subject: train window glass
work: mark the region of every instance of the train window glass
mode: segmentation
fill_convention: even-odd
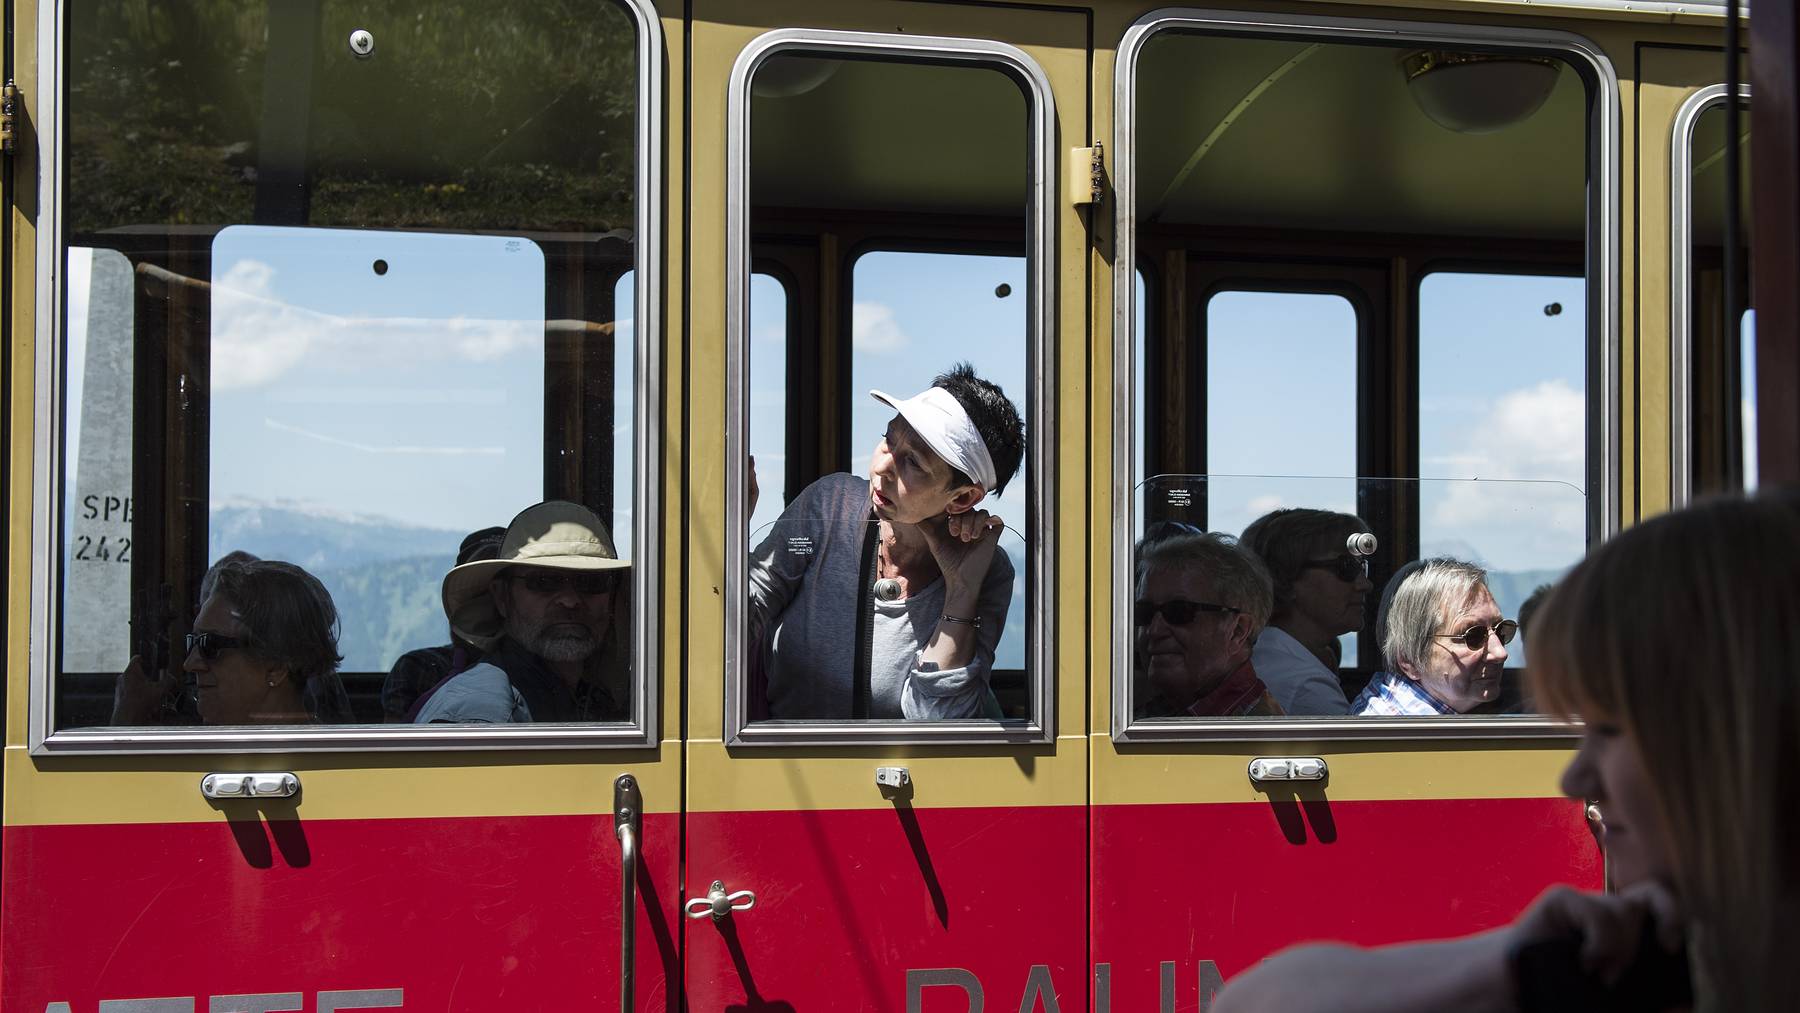
[[[1135,296],[1134,307],[1134,327],[1140,344],[1148,340],[1149,312],[1148,306],[1149,290],[1147,274],[1140,266],[1134,273]],[[1133,406],[1132,420],[1134,445],[1138,451],[1129,463],[1135,468],[1144,469],[1150,459],[1147,441],[1145,399],[1141,398]],[[1147,358],[1140,349],[1134,360],[1134,381],[1138,391],[1146,390]]]
[[[1433,272],[1419,284],[1419,366],[1420,470],[1427,478],[1481,480],[1484,485],[1456,482],[1426,484],[1419,495],[1421,556],[1448,556],[1478,563],[1489,569],[1488,584],[1501,611],[1514,618],[1534,591],[1552,582],[1584,554],[1587,534],[1581,499],[1567,493],[1586,484],[1585,286],[1582,279],[1545,275]],[[1508,666],[1524,665],[1523,646],[1510,652]],[[1533,509],[1522,509],[1521,496],[1537,496]],[[1492,480],[1526,484],[1485,487]]]
[[[779,494],[787,468],[787,349],[789,338],[789,294],[785,285],[774,275],[759,272],[752,274],[750,292],[750,340],[752,348],[749,404],[752,472],[760,487],[764,482],[775,494],[759,497],[750,521],[751,543],[756,544],[785,507],[784,497]]]
[[[1676,243],[1683,247],[1675,257],[1678,314],[1685,300],[1685,319],[1676,321],[1673,354],[1678,370],[1685,362],[1685,397],[1677,397],[1677,412],[1686,409],[1687,452],[1687,475],[1677,477],[1677,496],[1682,493],[1680,478],[1685,477],[1688,495],[1755,488],[1754,375],[1754,330],[1749,310],[1742,311],[1736,341],[1725,331],[1726,299],[1724,263],[1726,236],[1725,181],[1727,110],[1722,86],[1697,93],[1689,103],[1700,107],[1696,115],[1685,107],[1677,122],[1676,157],[1687,161],[1671,170],[1687,177],[1676,181],[1677,199],[1686,201],[1675,217]],[[1754,222],[1739,210],[1736,306],[1750,306],[1751,236]],[[1748,102],[1740,103],[1740,184],[1743,195],[1750,193],[1749,168],[1752,143]]]
[[[1605,71],[1546,35],[1542,48],[1519,49],[1519,35],[1488,43],[1344,35],[1251,17],[1225,21],[1193,12],[1133,39],[1122,65],[1134,102],[1120,133],[1122,252],[1172,270],[1153,306],[1139,285],[1130,343],[1133,389],[1114,403],[1141,435],[1127,525],[1114,572],[1115,626],[1135,633],[1114,646],[1114,735],[1166,738],[1199,733],[1221,719],[1522,713],[1520,651],[1474,650],[1463,692],[1436,678],[1412,621],[1405,651],[1385,653],[1383,599],[1401,568],[1428,552],[1453,553],[1487,565],[1493,607],[1516,613],[1531,590],[1579,558],[1589,533],[1591,450],[1589,361],[1605,361],[1600,314],[1588,311],[1605,224],[1606,130],[1595,130]],[[1563,421],[1546,461],[1482,438],[1480,427],[1541,406]],[[1525,276],[1438,268],[1410,295],[1413,265],[1519,262]],[[1520,101],[1479,108],[1450,94],[1475,79]],[[1236,564],[1247,550],[1269,573],[1245,578]],[[1403,401],[1415,364],[1421,399]],[[1255,589],[1269,588],[1266,625]]]
[[[445,724],[514,725],[522,740],[640,743],[648,732],[645,653],[632,603],[653,586],[639,542],[641,387],[637,264],[652,179],[640,173],[643,79],[656,25],[636,3],[596,3],[582,19],[516,0],[458,12],[406,1],[375,11],[331,0],[200,17],[178,6],[135,12],[111,3],[77,3],[68,15],[65,116],[63,477],[53,688],[44,733],[107,727],[108,742],[224,743],[180,727],[236,725],[233,741],[264,738],[307,748],[306,726],[395,724],[365,737],[412,741],[426,722]],[[367,33],[372,51],[345,45],[355,30]],[[552,725],[603,726],[561,734]]]
[[[1213,475],[1281,474],[1299,476],[1348,476],[1356,474],[1357,432],[1357,343],[1359,324],[1354,304],[1339,294],[1223,290],[1208,298],[1205,317],[1206,355],[1207,467]],[[1356,492],[1354,479],[1342,477],[1287,484],[1292,501],[1263,496],[1245,503],[1213,502],[1209,521],[1217,528],[1240,531],[1256,518],[1280,508],[1307,506],[1355,514]],[[1339,666],[1356,666],[1356,633],[1347,631],[1339,636]],[[1275,396],[1288,410],[1268,411],[1271,395]]]
[[[745,533],[747,561],[738,687],[727,703],[747,741],[778,741],[782,735],[907,738],[1020,733],[1042,714],[1029,659],[1034,636],[1030,518],[1043,477],[1024,465],[1032,442],[1044,438],[1025,424],[1036,401],[1031,322],[1044,294],[1031,280],[1035,254],[1027,247],[1035,165],[1030,99],[1017,73],[976,61],[932,63],[870,55],[844,60],[813,52],[779,52],[763,59],[748,82],[748,230],[750,238],[805,229],[849,237],[838,265],[836,332],[817,334],[819,355],[796,360],[799,334],[782,350],[758,336],[776,320],[761,315],[757,279],[749,278],[745,372],[749,431],[738,445],[756,456],[758,479]],[[785,426],[758,405],[785,404]]]
[[[1758,485],[1756,351],[1755,310],[1749,308],[1743,312],[1740,326],[1741,344],[1740,370],[1742,389],[1741,399],[1742,463],[1745,490],[1754,490]]]
[[[212,250],[207,565],[233,553],[297,562],[322,582],[341,618],[337,647],[344,672],[388,672],[403,653],[444,639],[445,618],[436,593],[466,534],[503,523],[526,506],[543,479],[545,345],[543,253],[527,239],[366,231],[231,226],[218,233]]]

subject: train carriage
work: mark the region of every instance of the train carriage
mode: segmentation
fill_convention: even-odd
[[[1726,72],[1723,4],[1700,2],[1251,2],[1215,8],[1103,2],[464,0],[51,0],[8,7],[14,137],[7,178],[5,785],[0,881],[0,1009],[26,1011],[686,1009],[1206,1009],[1222,981],[1295,940],[1379,942],[1467,932],[1504,923],[1549,884],[1605,885],[1592,810],[1556,790],[1574,733],[1529,700],[1527,627],[1488,702],[1437,716],[1157,715],[1136,603],[1144,546],[1171,532],[1242,532],[1261,514],[1297,506],[1353,515],[1366,539],[1341,568],[1349,618],[1323,647],[1346,706],[1384,669],[1378,594],[1409,561],[1443,554],[1477,561],[1508,617],[1609,533],[1697,495],[1756,483],[1755,315],[1741,270],[1750,223],[1726,220],[1725,179],[1750,148]],[[769,568],[813,574],[869,525],[826,520],[806,505],[877,470],[891,411],[870,388],[908,395],[965,360],[1017,404],[1025,433],[1018,473],[980,504],[1000,519],[976,710],[929,720],[870,703],[865,645],[843,710],[779,695],[783,629],[760,611]],[[554,585],[599,602],[578,719],[498,723],[413,721],[476,652],[444,579],[478,537],[544,500],[579,503],[603,534],[607,580]],[[208,576],[232,553],[296,563],[327,591],[337,616],[337,671],[306,678],[305,721],[221,720],[219,654],[251,647],[200,628]],[[862,575],[854,597],[820,604],[853,655],[862,615],[893,604]]]

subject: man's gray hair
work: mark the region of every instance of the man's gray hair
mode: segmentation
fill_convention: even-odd
[[[1381,639],[1388,671],[1399,672],[1400,662],[1421,663],[1441,625],[1452,611],[1465,603],[1477,588],[1486,589],[1486,571],[1475,564],[1446,557],[1426,559],[1397,587],[1387,612]]]
[[[1151,568],[1189,569],[1201,575],[1213,588],[1220,604],[1240,609],[1252,619],[1252,639],[1268,624],[1273,607],[1272,581],[1262,561],[1235,538],[1218,532],[1172,536],[1150,544],[1137,568],[1140,588]]]

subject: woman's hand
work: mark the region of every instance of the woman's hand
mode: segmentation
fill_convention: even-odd
[[[1684,931],[1682,914],[1674,895],[1660,883],[1646,880],[1613,894],[1590,893],[1559,885],[1548,890],[1508,930],[1512,952],[1536,942],[1580,938],[1579,958],[1582,971],[1609,986],[1616,984],[1638,954],[1644,931],[1652,929],[1661,948],[1673,958],[1682,948]]]
[[[166,703],[177,691],[178,681],[167,672],[160,672],[153,678],[145,670],[141,656],[133,656],[116,681],[111,722],[115,726],[130,726],[154,724],[159,721]]]
[[[935,561],[945,581],[947,605],[974,601],[979,595],[980,589],[992,562],[1004,524],[1000,518],[983,510],[971,510],[923,522],[917,526],[925,536]]]

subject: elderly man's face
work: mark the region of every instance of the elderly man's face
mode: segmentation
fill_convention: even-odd
[[[1466,600],[1449,609],[1426,650],[1424,659],[1418,662],[1400,661],[1401,672],[1438,700],[1459,712],[1467,712],[1479,704],[1496,699],[1500,693],[1502,671],[1509,653],[1492,630],[1504,617],[1486,587],[1478,585]],[[1487,633],[1483,647],[1473,651],[1455,637],[1477,626],[1485,627]]]
[[[615,574],[609,571],[573,571],[559,568],[518,566],[510,568],[490,586],[497,610],[503,615],[506,636],[541,658],[554,662],[574,662],[586,660],[600,646],[611,615]]]
[[[1249,656],[1249,616],[1215,611],[1196,611],[1186,623],[1174,624],[1160,608],[1153,620],[1136,629],[1138,655],[1143,661],[1152,690],[1172,707],[1186,707],[1215,688]],[[1137,601],[1156,607],[1174,601],[1232,605],[1221,600],[1212,584],[1203,575],[1182,567],[1152,566],[1139,586]]]

